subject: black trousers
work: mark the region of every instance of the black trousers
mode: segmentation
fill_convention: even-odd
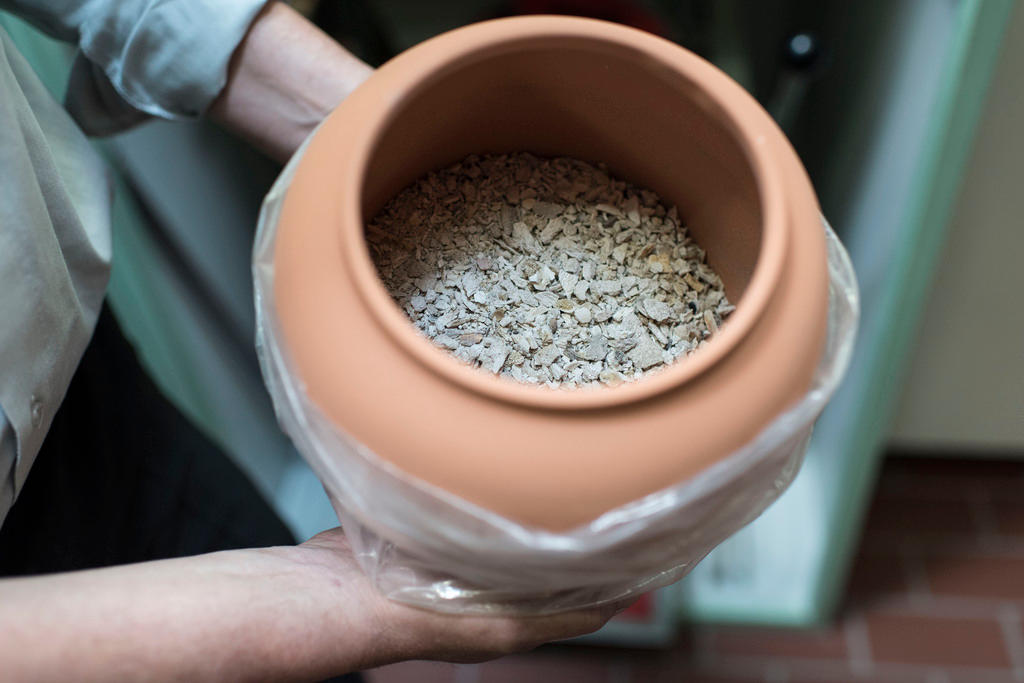
[[[244,474],[161,395],[140,365],[109,310],[104,308],[92,339],[19,496],[0,529],[0,575],[37,574],[191,555],[232,548],[293,544],[295,539]]]
[[[0,530],[0,576],[40,574],[199,554],[226,549],[294,544],[294,537],[245,475],[161,395],[140,365],[109,310],[105,306],[92,339],[21,492]],[[358,675],[337,680],[360,681]]]

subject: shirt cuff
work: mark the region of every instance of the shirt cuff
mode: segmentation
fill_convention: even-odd
[[[97,3],[111,9],[92,13],[80,27],[79,45],[82,52],[71,74],[65,105],[81,127],[89,134],[110,134],[139,122],[147,115],[170,119],[195,118],[207,110],[226,84],[231,58],[258,14],[267,5],[267,0],[167,0],[157,3],[141,0],[131,2]]]

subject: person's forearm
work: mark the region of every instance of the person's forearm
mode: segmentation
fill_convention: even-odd
[[[351,588],[350,576],[319,566],[313,553],[309,562],[294,562],[300,548],[224,552],[194,557],[58,575],[0,581],[0,669],[4,680],[64,680],[87,681],[132,680],[312,680],[378,663],[366,660],[368,654],[390,656]]]
[[[276,2],[269,5],[255,21],[233,58],[227,85],[210,109],[209,117],[241,135],[278,160],[285,161],[324,117],[371,73],[372,69],[343,48],[299,14],[284,4]]]
[[[527,618],[448,615],[420,610],[387,600],[371,586],[340,529],[331,529],[296,547],[230,551],[194,557],[31,578],[0,580],[0,680],[71,680],[76,681],[155,680],[217,681],[228,680],[315,680],[414,657],[468,662],[479,661],[593,631],[626,604]]]

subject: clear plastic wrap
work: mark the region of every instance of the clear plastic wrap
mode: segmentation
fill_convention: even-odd
[[[678,581],[723,540],[754,519],[789,486],[801,464],[815,420],[834,391],[849,362],[859,313],[857,286],[849,257],[825,220],[830,278],[830,301],[826,347],[811,387],[801,400],[779,416],[747,445],[690,479],[610,511],[586,525],[561,534],[522,526],[403,473],[336,428],[308,398],[282,344],[273,298],[273,245],[280,206],[303,150],[299,150],[266,197],[260,219],[253,260],[257,319],[257,347],[262,370],[281,424],[325,486],[361,566],[382,593],[395,600],[443,612],[542,614],[618,601]]]

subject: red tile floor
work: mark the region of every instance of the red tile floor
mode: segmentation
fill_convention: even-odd
[[[1024,682],[1024,462],[903,458],[889,458],[884,465],[840,614],[834,624],[812,631],[717,626],[683,626],[672,648],[658,651],[628,650],[561,645],[480,665],[456,665],[421,662],[404,663],[374,670],[367,677],[373,683],[556,683],[737,682],[796,683],[854,681],[948,683]]]

